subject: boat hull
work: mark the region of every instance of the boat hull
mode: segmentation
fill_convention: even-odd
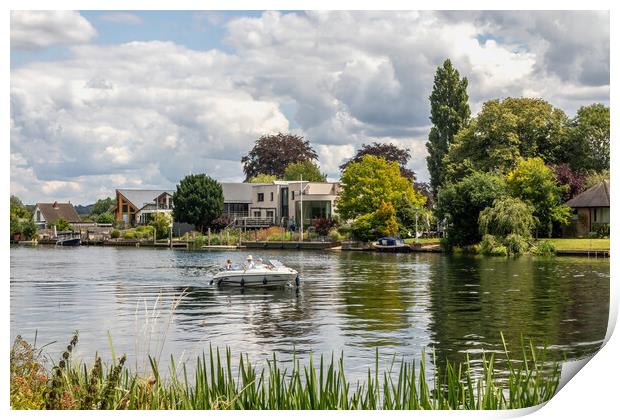
[[[373,247],[374,250],[379,252],[394,253],[404,253],[411,252],[411,248],[410,246],[405,244],[403,245],[382,245],[374,244]]]
[[[261,287],[280,286],[288,284],[298,284],[298,275],[296,271],[288,269],[291,271],[283,272],[259,272],[255,273],[247,272],[223,271],[215,275],[211,281],[212,284],[219,286],[257,287]]]
[[[79,238],[70,238],[72,239],[58,240],[56,244],[56,245],[61,246],[79,246],[81,243],[81,239]]]

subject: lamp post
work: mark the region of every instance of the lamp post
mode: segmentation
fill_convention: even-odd
[[[170,248],[173,248],[172,237],[173,225],[173,221],[171,221],[169,225],[169,244]]]
[[[300,242],[303,241],[303,185],[302,176],[300,173]]]
[[[418,236],[418,209],[416,206],[415,213],[415,221],[416,225],[415,234],[416,243],[419,243]]]

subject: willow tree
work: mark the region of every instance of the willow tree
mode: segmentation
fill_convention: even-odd
[[[468,82],[466,78],[460,78],[459,72],[452,65],[450,60],[446,59],[442,66],[438,67],[435,75],[433,89],[429,98],[431,105],[431,114],[430,119],[433,125],[429,134],[429,139],[426,145],[428,151],[427,164],[430,176],[430,183],[434,195],[436,195],[439,187],[443,184],[445,177],[445,170],[443,160],[456,133],[467,124],[470,116],[470,110],[467,91]]]

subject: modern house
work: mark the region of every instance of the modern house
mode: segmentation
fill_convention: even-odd
[[[300,210],[303,206],[303,214],[304,226],[311,224],[312,219],[332,217],[335,211],[335,202],[339,189],[339,183],[335,182],[274,181],[270,183],[258,183],[254,184],[242,183],[223,183],[225,209],[224,213],[230,216],[236,226],[257,227],[274,225],[287,226],[291,224],[298,224],[300,217]],[[299,194],[301,190],[303,197]]]
[[[575,236],[586,236],[588,233],[596,230],[597,225],[610,224],[610,181],[606,180],[597,184],[569,200],[566,204],[573,209],[573,219],[575,227]]]
[[[116,189],[116,198],[117,206],[115,210],[115,220],[119,223],[123,223],[127,225],[132,226],[143,224],[148,224],[153,213],[160,212],[171,214],[173,206],[172,197],[173,191],[167,190],[149,190],[127,189]]]
[[[232,224],[238,227],[254,228],[275,225],[287,226],[298,223],[303,200],[303,209],[304,226],[311,225],[312,219],[333,217],[335,207],[335,202],[339,189],[339,183],[335,182],[274,181],[269,183],[221,183],[224,197],[224,214],[229,216]],[[115,218],[117,222],[132,226],[149,223],[151,215],[156,212],[171,212],[173,207],[172,191],[161,190],[116,189],[117,208],[115,210]],[[303,199],[299,194],[303,190]]]
[[[70,202],[66,203],[60,203],[56,201],[53,203],[37,203],[33,212],[33,218],[36,224],[39,229],[46,229],[59,220],[62,219],[73,225],[80,225],[82,222],[74,207]]]

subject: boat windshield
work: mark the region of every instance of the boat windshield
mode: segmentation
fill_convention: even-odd
[[[268,263],[272,266],[277,268],[278,267],[283,267],[284,265],[278,260],[272,260],[274,259],[268,261]]]

